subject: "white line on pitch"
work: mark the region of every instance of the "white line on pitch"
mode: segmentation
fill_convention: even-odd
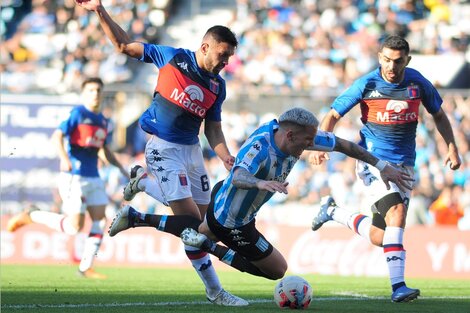
[[[166,306],[199,305],[207,305],[211,303],[204,301],[183,302],[176,301],[174,302],[144,302],[122,303],[103,303],[91,304],[87,303],[81,304],[8,304],[1,305],[1,309],[30,309],[53,308],[61,308],[65,309],[82,308],[122,307],[143,306],[153,306],[157,307]],[[363,296],[359,297],[314,297],[312,301],[354,301],[377,300],[389,300],[389,297],[378,297]],[[435,299],[460,300],[470,300],[470,297],[464,296],[457,296],[455,297],[420,297],[420,299],[430,300]],[[267,299],[249,299],[248,302],[252,304],[267,303],[273,303],[273,300]]]

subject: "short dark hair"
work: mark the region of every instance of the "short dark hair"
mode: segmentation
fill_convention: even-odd
[[[390,35],[392,36],[387,37],[382,43],[380,47],[380,51],[382,51],[384,47],[385,48],[390,48],[388,49],[403,51],[408,55],[410,50],[408,42],[402,37],[400,36],[394,35]]]
[[[87,78],[82,82],[81,87],[82,91],[86,85],[90,83],[96,83],[100,85],[100,87],[103,87],[104,85],[103,81],[98,77],[89,77],[91,78]]]
[[[215,25],[208,29],[204,37],[210,36],[216,41],[219,43],[222,42],[227,43],[234,47],[238,47],[238,41],[235,34],[227,27],[219,25]]]

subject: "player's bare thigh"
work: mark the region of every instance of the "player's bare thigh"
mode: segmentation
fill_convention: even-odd
[[[207,209],[207,205],[197,205],[193,199],[194,198],[187,198],[178,200],[170,201],[169,203],[170,207],[172,210],[173,214],[178,215],[190,215],[197,218],[202,219],[203,215],[204,216]]]
[[[105,218],[105,214],[106,206],[104,205],[89,205],[88,207],[87,205],[87,210],[90,216],[93,221],[98,220],[103,220],[101,219]]]
[[[279,251],[274,247],[272,253],[268,257],[255,261],[251,262],[263,272],[268,275],[273,279],[277,279],[282,278],[287,270],[287,263],[285,259]]]

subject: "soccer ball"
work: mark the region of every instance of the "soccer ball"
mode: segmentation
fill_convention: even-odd
[[[291,309],[307,309],[311,301],[313,291],[311,286],[306,280],[299,276],[286,276],[278,282],[274,290],[274,299],[277,305],[282,309],[288,308]]]

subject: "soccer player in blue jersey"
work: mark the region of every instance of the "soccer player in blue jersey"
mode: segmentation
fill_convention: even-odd
[[[279,120],[273,120],[259,127],[242,146],[236,158],[235,163],[227,178],[215,186],[212,192],[212,200],[203,222],[190,216],[173,216],[146,214],[137,211],[128,205],[114,219],[109,231],[110,237],[130,227],[155,227],[160,230],[182,237],[184,243],[198,247],[215,255],[223,262],[241,271],[271,279],[278,279],[284,276],[288,264],[282,255],[256,228],[256,215],[262,207],[276,192],[287,193],[287,177],[305,149],[312,149],[330,151],[338,151],[377,167],[386,186],[392,181],[404,189],[408,188],[410,176],[402,171],[377,158],[358,145],[325,132],[316,132],[319,123],[312,113],[300,108],[293,108],[280,115]],[[214,243],[217,241],[223,242],[225,246]]]
[[[416,131],[420,104],[432,115],[438,131],[447,144],[448,152],[444,159],[453,171],[460,167],[461,162],[449,120],[441,107],[443,101],[434,86],[416,70],[407,67],[411,58],[407,41],[399,36],[390,36],[383,41],[378,55],[380,67],[358,79],[334,101],[329,112],[321,123],[320,129],[331,132],[339,120],[357,104],[361,107],[363,127],[360,131],[361,145],[377,157],[403,168],[410,176],[414,176]],[[332,197],[325,197],[318,215],[313,219],[312,230],[317,230],[327,221],[334,220],[350,228],[373,244],[382,247],[388,265],[392,291],[392,302],[405,302],[417,299],[421,290],[407,287],[404,278],[406,253],[403,244],[404,231],[408,204],[410,200],[411,190],[403,191],[392,183],[390,189],[385,189],[380,182],[377,170],[358,160],[356,171],[367,191],[372,210],[372,218],[364,215],[350,212],[337,206]],[[328,159],[326,153],[313,153],[310,159],[313,164],[319,164]]]
[[[159,70],[158,79],[152,103],[139,120],[142,129],[150,135],[145,151],[147,168],[154,176],[149,176],[141,166],[132,167],[130,183],[124,188],[124,198],[128,201],[132,200],[136,193],[143,191],[161,202],[169,205],[175,215],[187,214],[202,220],[210,200],[210,183],[205,167],[198,136],[202,122],[204,121],[204,132],[210,145],[228,170],[233,166],[234,158],[229,152],[221,126],[221,107],[226,95],[225,82],[219,74],[235,51],[238,42],[231,30],[223,26],[213,26],[205,34],[197,51],[132,41],[123,29],[115,23],[102,5],[100,0],[76,1],[83,8],[95,12],[106,35],[120,52],[146,63],[153,63]],[[229,293],[222,288],[208,254],[200,249],[185,245],[185,251],[193,266],[204,283],[208,300],[218,305],[239,306],[248,305],[246,301]]]
[[[82,84],[81,100],[83,104],[74,108],[67,119],[63,121],[53,135],[53,140],[58,150],[60,161],[59,193],[63,202],[62,207],[62,214],[45,211],[31,210],[21,213],[10,220],[7,227],[9,231],[15,231],[20,227],[33,223],[43,224],[55,230],[71,235],[75,235],[84,227],[85,213],[89,213],[92,223],[88,238],[86,239],[78,273],[82,276],[88,278],[102,279],[107,277],[93,270],[92,264],[101,244],[106,223],[105,210],[109,200],[105,190],[105,182],[99,177],[98,166],[98,153],[101,148],[108,162],[119,168],[123,176],[130,177],[108,146],[112,137],[109,120],[102,115],[101,99],[103,84],[100,78],[88,78]]]

